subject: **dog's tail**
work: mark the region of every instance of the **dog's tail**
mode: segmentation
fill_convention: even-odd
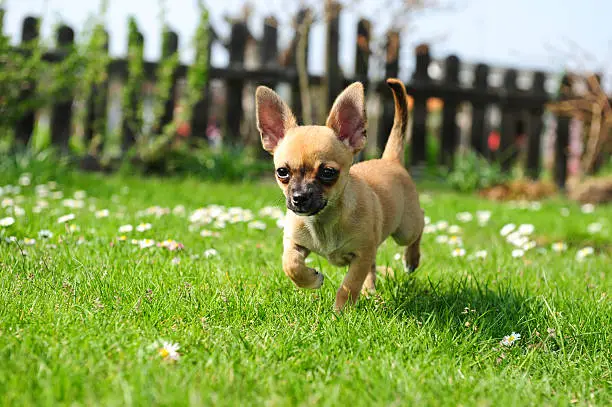
[[[404,149],[406,142],[406,133],[408,122],[408,116],[407,93],[403,84],[399,79],[393,78],[389,78],[386,82],[391,89],[393,93],[395,104],[395,112],[393,126],[391,131],[382,156],[383,159],[398,161],[403,164],[404,162]]]

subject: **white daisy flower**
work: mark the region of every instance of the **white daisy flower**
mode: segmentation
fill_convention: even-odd
[[[72,233],[80,231],[80,227],[79,226],[74,224],[70,224],[68,230]]]
[[[400,253],[396,253],[394,256],[394,260],[398,261],[401,260],[402,256],[402,254]]]
[[[491,215],[491,211],[485,210],[483,211],[477,211],[476,214],[477,219],[480,226],[484,226],[485,225],[489,222]]]
[[[53,237],[53,233],[51,231],[47,230],[40,230],[38,233],[38,237],[42,239],[49,239]]]
[[[557,252],[561,252],[566,251],[568,247],[566,243],[562,242],[554,242],[551,247],[553,251]]]
[[[423,232],[425,234],[429,234],[434,233],[438,230],[437,229],[435,225],[428,224],[430,225],[425,225]]]
[[[119,233],[128,233],[133,231],[133,227],[131,224],[127,224],[119,227]]]
[[[448,243],[449,245],[458,246],[462,246],[463,243],[461,238],[457,236],[453,235],[448,239]]]
[[[524,250],[520,249],[514,249],[511,254],[513,258],[519,258],[524,256],[525,252]]]
[[[500,231],[500,235],[505,237],[516,229],[516,225],[512,223],[504,225]]]
[[[157,351],[157,352],[164,361],[173,362],[180,360],[180,355],[178,351],[181,347],[176,343],[174,343],[163,341],[159,344],[157,343],[153,344]]]
[[[465,249],[461,248],[457,247],[459,248],[455,248],[451,253],[452,257],[461,257],[465,256],[466,252]]]
[[[595,208],[594,204],[588,203],[583,205],[582,204],[581,209],[582,213],[589,214],[594,212]]]
[[[458,220],[465,223],[470,222],[473,220],[473,216],[471,213],[467,212],[459,212],[461,213],[457,213],[456,218]]]
[[[276,224],[277,227],[281,229],[284,229],[285,223],[285,219],[283,218],[279,218],[281,219],[277,219]]]
[[[525,236],[531,235],[533,233],[535,229],[534,225],[530,224],[521,224],[518,228],[518,233]]]
[[[530,204],[529,209],[533,211],[539,211],[542,207],[541,203],[539,201],[535,201]]]
[[[13,214],[18,217],[21,217],[25,215],[25,210],[19,206],[14,206],[12,209]]]
[[[176,216],[184,216],[186,212],[185,206],[183,205],[178,205],[173,208],[172,213]]]
[[[597,222],[596,223],[592,223],[588,225],[587,229],[588,233],[592,234],[596,234],[602,231],[603,226],[601,223]]]
[[[74,198],[78,200],[82,200],[86,198],[87,196],[86,192],[82,190],[81,190],[74,192]]]
[[[149,248],[155,245],[155,241],[151,239],[144,239],[139,241],[138,240],[138,244],[141,249],[144,249]]]
[[[149,223],[140,223],[136,228],[136,229],[138,232],[142,232],[150,230],[152,227],[153,226]]]
[[[180,264],[181,260],[180,257],[175,257],[171,260],[171,264],[176,265]]]
[[[439,243],[443,244],[448,243],[449,238],[448,237],[447,235],[438,235],[435,240],[436,240],[437,243]]]
[[[527,242],[520,247],[525,251],[528,251],[536,247],[536,245],[537,245],[535,241],[529,241]]]
[[[200,236],[205,237],[220,237],[220,233],[205,229],[204,229],[200,231]]]
[[[576,255],[576,259],[577,261],[581,261],[588,256],[592,255],[594,254],[594,250],[593,247],[588,246],[579,250]]]
[[[267,227],[267,226],[264,222],[258,221],[253,221],[248,224],[248,228],[253,229],[261,230],[265,230]]]
[[[85,204],[85,202],[81,200],[75,199],[66,199],[62,201],[62,205],[65,207],[73,209],[80,209],[84,208]]]
[[[95,212],[95,217],[98,218],[105,218],[109,216],[110,215],[110,211],[107,209],[103,209]]]
[[[447,221],[443,220],[442,220],[440,221],[439,221],[435,224],[438,231],[446,230],[448,228],[449,224]]]
[[[55,191],[51,194],[51,198],[55,200],[59,200],[63,198],[63,196],[64,196],[62,191]]]
[[[25,237],[23,243],[27,246],[31,246],[36,244],[36,240],[32,238],[29,238]]]
[[[502,345],[509,347],[513,345],[516,341],[520,340],[521,336],[520,334],[513,332],[509,335],[505,336],[501,342]]]
[[[487,250],[479,250],[474,253],[474,257],[477,258],[485,259],[486,258],[488,254]]]
[[[564,217],[566,217],[570,215],[570,210],[568,208],[564,207],[560,209],[560,214]]]
[[[458,234],[462,232],[462,228],[457,225],[450,225],[448,229],[448,233],[453,234]]]
[[[29,186],[31,183],[31,175],[26,173],[24,173],[19,177],[19,181],[18,181],[21,186]]]
[[[207,258],[213,257],[218,255],[218,251],[213,248],[211,248],[204,251],[204,257]]]
[[[11,198],[5,198],[0,202],[0,206],[3,208],[12,207],[14,204],[14,200]]]
[[[65,223],[71,221],[75,219],[75,215],[71,213],[70,214],[64,215],[59,218],[58,217],[57,223]]]
[[[431,218],[428,216],[424,216],[424,224],[426,225],[430,225],[431,223]]]

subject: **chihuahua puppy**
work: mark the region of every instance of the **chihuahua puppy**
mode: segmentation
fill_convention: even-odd
[[[369,292],[375,291],[376,271],[375,263],[377,248],[389,235],[399,244],[405,246],[404,264],[407,271],[412,272],[418,267],[420,254],[419,246],[424,224],[424,216],[413,181],[404,166],[404,150],[408,117],[407,96],[403,83],[397,79],[388,79],[387,83],[394,95],[395,107],[394,123],[381,159],[369,160],[353,165],[354,156],[366,146],[366,124],[365,101],[363,85],[358,82],[351,84],[336,99],[324,126],[299,126],[289,107],[273,90],[263,86],[258,87],[256,93],[257,124],[264,149],[273,155],[277,182],[286,197],[287,212],[284,231],[283,269],[297,287],[319,289],[325,278],[319,271],[306,266],[305,260],[312,251],[323,256],[336,266],[348,266],[348,272],[336,294],[335,309],[339,312],[348,301],[356,302],[362,289]]]

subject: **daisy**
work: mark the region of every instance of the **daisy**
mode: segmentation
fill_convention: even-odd
[[[31,246],[35,244],[36,242],[36,240],[32,238],[29,238],[25,237],[23,243],[27,246]]]
[[[520,249],[514,249],[511,254],[513,258],[519,258],[524,256],[525,252],[524,250]]]
[[[161,345],[156,345],[158,353],[164,361],[174,362],[179,360],[180,356],[178,352],[180,348],[179,344],[163,341],[162,340]]]
[[[594,212],[595,208],[596,207],[592,204],[588,203],[583,205],[582,204],[581,209],[582,213],[589,214]]]
[[[535,241],[529,241],[527,242],[520,247],[525,251],[531,250],[531,249],[535,248],[537,244],[536,243]]]
[[[31,183],[31,175],[26,173],[23,173],[19,178],[19,179],[18,183],[22,186],[29,186]]]
[[[396,253],[394,256],[394,260],[398,261],[401,260],[402,256],[401,253]]]
[[[437,230],[441,231],[447,229],[449,225],[447,221],[441,220],[436,223],[436,226]]]
[[[123,235],[120,236],[116,239],[120,241],[125,241],[127,240],[127,236]]]
[[[3,208],[12,207],[14,204],[14,200],[10,198],[5,198],[0,202],[0,206]]]
[[[568,247],[566,243],[562,242],[556,242],[552,244],[552,250],[556,252],[561,252],[566,251]]]
[[[218,255],[218,251],[213,248],[211,248],[204,251],[204,257],[207,258],[213,257]]]
[[[578,261],[582,261],[586,257],[594,254],[594,250],[593,247],[588,246],[579,250],[576,255],[576,260]]]
[[[538,211],[540,210],[542,206],[540,202],[539,201],[535,201],[530,204],[529,209],[533,211]]]
[[[211,231],[206,229],[204,229],[200,232],[200,236],[205,237],[220,237],[220,233],[218,232]]]
[[[140,223],[136,228],[136,229],[138,232],[142,232],[150,230],[152,227],[153,226],[149,223]]]
[[[119,233],[128,233],[133,231],[133,226],[129,224],[127,224],[119,227]]]
[[[424,226],[423,232],[424,234],[428,234],[435,233],[437,229],[435,225],[433,225],[429,224]]]
[[[448,233],[453,234],[453,235],[461,233],[462,231],[461,227],[460,227],[457,225],[450,225],[448,229]]]
[[[466,252],[465,249],[461,248],[456,248],[451,252],[452,257],[461,257],[465,256]]]
[[[279,218],[281,219],[277,219],[276,224],[276,226],[280,229],[284,229],[285,223],[285,222],[284,218]]]
[[[51,198],[55,200],[59,200],[63,198],[63,192],[61,191],[55,191],[51,194]]]
[[[588,233],[593,234],[600,233],[603,227],[601,223],[595,222],[597,223],[592,223],[588,225],[587,229]]]
[[[108,217],[110,213],[108,209],[103,209],[95,212],[95,217],[98,218],[104,218]]]
[[[15,223],[15,219],[11,217],[0,218],[0,227],[7,227],[12,225]]]
[[[74,192],[74,198],[78,200],[82,200],[86,198],[87,195],[85,191],[81,190]]]
[[[473,220],[473,216],[471,213],[467,212],[461,212],[456,215],[457,220],[458,220],[465,223],[469,222]]]
[[[138,242],[139,247],[142,249],[149,248],[155,245],[155,241],[151,239],[143,239]]]
[[[461,246],[463,243],[461,238],[457,236],[453,235],[448,240],[448,244],[450,245]]]
[[[564,207],[565,208],[561,208],[560,211],[561,215],[565,217],[569,216],[570,212],[570,210],[568,208]]]
[[[58,217],[57,223],[65,223],[71,221],[75,219],[75,215],[71,213],[60,217],[59,219]]]
[[[181,260],[179,257],[175,257],[171,260],[171,264],[176,265],[180,264]]]
[[[38,237],[44,239],[49,239],[53,237],[53,233],[51,231],[47,230],[40,230],[38,233]]]
[[[253,221],[248,224],[248,228],[253,229],[261,230],[265,230],[267,226],[264,222],[258,221]]]
[[[12,209],[15,216],[21,217],[25,215],[25,210],[19,206],[14,206]]]
[[[502,345],[509,347],[513,345],[516,341],[520,340],[521,336],[520,334],[513,332],[509,335],[505,336],[501,342]]]
[[[511,223],[509,224],[504,225],[500,231],[500,235],[505,237],[506,236],[516,229],[516,225]]]
[[[430,225],[431,221],[431,218],[428,216],[424,216],[424,224],[426,225]]]
[[[534,225],[530,224],[521,224],[518,228],[518,233],[525,236],[526,235],[530,235],[534,232],[535,228]]]
[[[479,250],[474,253],[474,257],[477,258],[485,259],[486,258],[488,254],[487,250]]]
[[[438,235],[435,240],[436,240],[437,244],[438,243],[444,244],[448,242],[448,240],[449,240],[447,235]]]
[[[186,212],[185,206],[181,205],[178,205],[173,208],[172,213],[176,216],[184,216]]]
[[[479,225],[482,226],[486,225],[490,219],[491,215],[491,211],[477,211],[476,214]]]
[[[81,229],[80,228],[79,226],[74,224],[70,224],[68,228],[69,232],[74,233],[72,232],[77,232]]]

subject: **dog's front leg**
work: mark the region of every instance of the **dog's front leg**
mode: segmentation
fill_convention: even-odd
[[[359,254],[354,258],[349,267],[349,269],[340,287],[337,292],[336,299],[334,307],[336,311],[341,311],[350,298],[352,304],[355,304],[358,298],[363,285],[366,278],[371,271],[375,257],[375,253],[373,254]]]
[[[324,279],[323,274],[312,268],[307,267],[305,263],[306,257],[310,254],[310,250],[297,244],[290,239],[285,239],[283,257],[282,261],[285,274],[290,277],[296,286],[300,288],[306,288],[317,289],[322,286]]]

